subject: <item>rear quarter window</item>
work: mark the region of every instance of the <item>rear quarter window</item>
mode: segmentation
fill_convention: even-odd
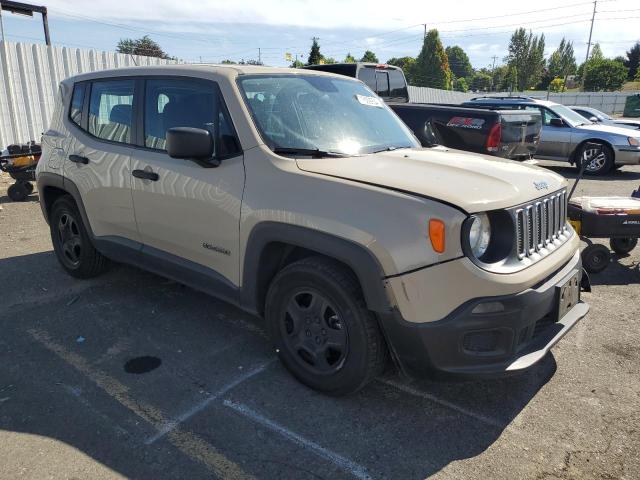
[[[72,122],[81,127],[83,123],[83,107],[85,95],[86,88],[86,84],[82,83],[79,83],[74,85],[70,108],[69,113],[69,117]]]

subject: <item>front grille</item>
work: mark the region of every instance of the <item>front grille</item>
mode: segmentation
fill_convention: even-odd
[[[544,249],[549,245],[565,239],[566,228],[566,204],[567,200],[566,191],[563,190],[525,205],[520,206],[514,209],[516,246],[518,259],[522,260],[530,257]]]

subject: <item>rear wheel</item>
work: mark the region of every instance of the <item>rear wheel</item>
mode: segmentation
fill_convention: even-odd
[[[579,150],[576,162],[576,167],[579,171],[583,162],[586,162],[585,174],[590,175],[605,175],[614,167],[614,158],[613,151],[606,145],[600,144],[596,146],[593,144],[585,144]]]
[[[612,250],[618,254],[624,255],[629,253],[637,246],[638,240],[637,238],[627,237],[625,238],[614,238],[610,239],[610,245]]]
[[[10,199],[17,202],[23,201],[28,197],[29,193],[27,189],[23,183],[16,183],[8,187],[7,193]]]
[[[29,194],[33,193],[34,189],[34,188],[33,184],[29,182],[22,183],[26,189],[28,193]]]
[[[108,268],[109,260],[96,250],[92,244],[77,207],[72,198],[64,195],[53,203],[50,221],[50,230],[55,253],[63,268],[71,275],[78,278],[90,278],[98,275]]]
[[[267,295],[265,310],[266,321],[275,347],[283,364],[299,381],[312,388],[331,395],[346,395],[358,390],[383,371],[386,360],[386,348],[374,314],[367,310],[357,280],[350,271],[337,262],[321,257],[310,257],[289,265],[279,272],[272,282]]]
[[[590,273],[598,273],[603,271],[607,267],[610,262],[611,254],[609,250],[606,246],[599,244],[593,244],[586,247],[583,251],[581,255],[584,268]]]

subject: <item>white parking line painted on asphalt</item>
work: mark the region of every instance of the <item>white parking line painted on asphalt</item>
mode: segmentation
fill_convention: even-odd
[[[228,400],[224,400],[224,405],[249,418],[259,424],[279,434],[293,442],[303,447],[311,450],[315,453],[347,471],[357,478],[364,480],[370,480],[372,478],[364,467],[338,454],[323,447],[316,443],[301,436],[289,430],[283,426],[242,404]]]
[[[505,429],[505,425],[497,420],[474,412],[466,408],[455,404],[447,400],[441,399],[433,395],[392,379],[379,379],[378,381],[382,383],[393,387],[403,392],[431,401],[468,416],[488,425],[501,429]]]
[[[238,377],[182,414],[170,421],[160,428],[156,434],[148,438],[144,443],[148,445],[152,444],[174,429],[179,425],[207,407],[210,403],[219,398],[231,390],[245,381],[264,371],[275,359],[273,359],[253,369]]]

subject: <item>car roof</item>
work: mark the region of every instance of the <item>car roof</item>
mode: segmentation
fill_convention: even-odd
[[[558,103],[532,97],[511,96],[507,97],[495,96],[483,96],[481,97],[475,97],[466,103],[480,103],[500,105],[534,105],[553,106],[558,105]]]
[[[329,76],[347,80],[347,77],[329,72],[291,68],[233,64],[169,64],[167,65],[141,66],[101,70],[77,75],[66,79],[62,83],[74,83],[80,81],[113,77],[113,78],[129,76],[160,75],[182,75],[195,74],[206,71],[232,79],[242,75],[295,74],[306,75]]]

